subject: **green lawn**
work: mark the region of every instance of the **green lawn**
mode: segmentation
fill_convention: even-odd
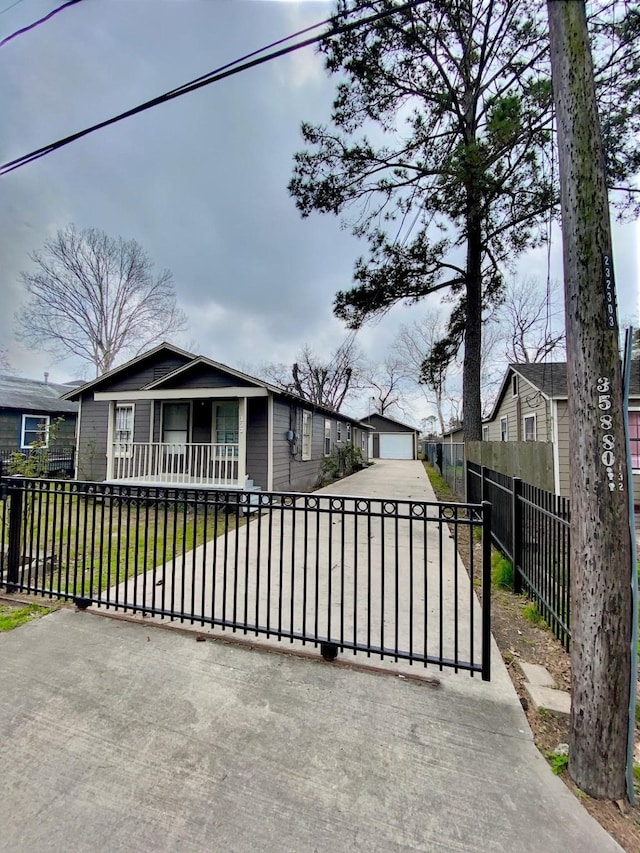
[[[55,607],[49,607],[33,604],[23,606],[19,606],[0,604],[0,632],[4,632],[9,631],[29,621],[46,615],[56,609]]]
[[[184,554],[245,522],[245,518],[210,505],[205,513],[202,504],[186,504],[169,501],[159,504],[145,500],[103,500],[99,498],[74,494],[68,489],[52,488],[50,492],[27,496],[23,509],[23,554],[43,557],[36,566],[24,567],[22,581],[31,587],[82,596],[90,596],[136,575],[141,574]],[[3,525],[8,525],[8,508],[4,515]]]

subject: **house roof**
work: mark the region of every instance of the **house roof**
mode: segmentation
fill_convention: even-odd
[[[372,413],[372,414],[360,419],[361,424],[369,425],[371,420],[375,419],[385,421],[401,427],[408,431],[419,432],[419,429],[415,427],[391,418],[386,415],[381,415],[378,413]]]
[[[274,393],[287,393],[282,389],[223,364],[203,356],[197,356],[190,361],[160,378],[144,386],[143,390],[151,390],[162,387],[169,384],[176,378],[200,366],[211,367],[216,370],[226,373],[249,384],[266,388]]]
[[[140,354],[134,358],[115,368],[102,374],[94,379],[71,389],[64,395],[64,399],[69,400],[79,400],[82,394],[89,390],[94,389],[120,374],[125,372],[133,366],[142,362],[163,351],[171,352],[183,356],[189,361],[195,358],[195,355],[167,342],[163,342],[150,350]]]
[[[517,363],[508,365],[506,372],[490,416],[484,422],[493,421],[513,374],[518,375],[527,381],[549,399],[567,399],[567,362],[555,362],[553,363]],[[631,361],[630,390],[630,396],[636,397],[640,396],[640,361]]]
[[[137,390],[151,391],[160,389],[191,370],[200,366],[209,367],[239,379],[248,384],[264,388],[274,395],[300,403],[312,409],[358,426],[362,425],[359,419],[312,402],[296,394],[203,356],[198,356],[165,342],[104,374],[78,387],[66,389],[65,400],[79,400],[86,391],[96,390],[118,376],[139,364],[164,352],[174,353],[185,358],[185,363]],[[184,393],[188,396],[188,390]]]
[[[10,375],[0,375],[0,409],[13,409],[26,412],[43,413],[77,413],[77,404],[62,399],[62,395],[72,390],[69,385],[57,384]]]

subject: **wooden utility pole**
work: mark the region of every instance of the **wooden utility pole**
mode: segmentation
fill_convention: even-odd
[[[547,0],[550,35],[552,75],[557,122],[562,218],[566,323],[571,513],[572,631],[572,701],[570,725],[569,773],[580,788],[596,798],[624,799],[630,681],[631,595],[631,555],[621,373],[609,213],[604,158],[583,0]]]

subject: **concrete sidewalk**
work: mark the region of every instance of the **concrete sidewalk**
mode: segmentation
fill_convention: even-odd
[[[601,853],[620,849],[572,796],[535,749],[516,698],[498,686],[467,677],[445,678],[438,687],[261,650],[252,651],[217,641],[197,642],[195,636],[65,609],[0,636],[0,735],[4,758],[0,784],[0,850],[10,853],[134,851],[138,853],[319,853],[411,851]]]

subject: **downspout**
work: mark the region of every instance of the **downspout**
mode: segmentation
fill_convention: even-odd
[[[626,329],[625,342],[625,353],[623,369],[623,426],[625,437],[627,464],[627,488],[629,492],[629,531],[631,543],[631,568],[632,612],[631,641],[631,662],[629,708],[626,777],[627,794],[630,804],[635,805],[636,800],[634,788],[634,748],[636,721],[637,685],[638,672],[637,657],[638,635],[638,585],[633,492],[633,474],[628,420],[630,375],[632,356],[633,327]]]

